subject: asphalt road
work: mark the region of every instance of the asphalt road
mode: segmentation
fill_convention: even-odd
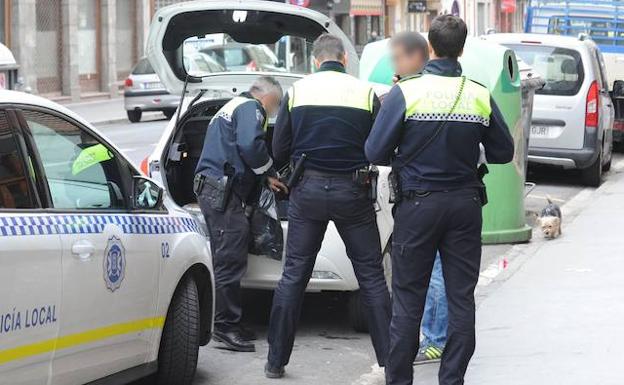
[[[339,384],[372,385],[380,383],[379,376],[370,372],[375,358],[367,335],[354,332],[349,325],[347,313],[347,296],[342,293],[307,294],[294,351],[286,376],[279,384]],[[271,293],[255,291],[246,293],[245,317],[247,323],[260,332],[256,353],[234,353],[220,349],[218,344],[213,343],[201,348],[195,384],[209,385],[271,384],[276,382],[265,379],[262,372],[267,350],[266,333],[271,297]],[[537,184],[526,196],[527,223],[534,224],[535,215],[545,206],[547,195],[561,207],[581,193],[587,194],[594,190],[581,185],[579,172],[543,168],[532,168],[529,173],[528,180]],[[168,121],[155,114],[146,121],[137,124],[123,123],[101,126],[100,130],[115,143],[137,164],[153,150]],[[478,298],[487,295],[488,278],[513,262],[513,250],[511,245],[485,246],[482,264],[482,281],[478,290]],[[422,376],[432,374],[434,367],[424,367]],[[534,242],[542,242],[540,234],[534,231]],[[614,163],[624,159],[623,154],[615,154]]]

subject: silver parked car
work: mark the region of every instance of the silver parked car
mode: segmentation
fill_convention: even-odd
[[[602,172],[610,169],[612,156],[613,142],[614,106],[609,95],[609,89],[604,59],[600,50],[593,41],[583,36],[578,38],[563,36],[540,34],[489,34],[485,38],[513,49],[518,57],[528,64],[545,79],[546,83],[542,89],[536,91],[529,145],[529,163],[557,166],[566,169],[581,169],[584,184],[592,186],[600,186],[602,179]]]
[[[180,101],[180,97],[169,93],[150,64],[147,58],[142,58],[136,65],[124,83],[124,103],[128,118],[133,123],[141,121],[143,111],[162,111],[167,118],[171,118],[174,114]]]

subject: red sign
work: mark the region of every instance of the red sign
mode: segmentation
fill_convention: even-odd
[[[310,0],[290,0],[290,2],[291,4],[303,7],[308,7],[310,4]]]
[[[506,13],[513,13],[515,12],[517,7],[516,4],[516,0],[502,0],[501,7],[501,12]]]

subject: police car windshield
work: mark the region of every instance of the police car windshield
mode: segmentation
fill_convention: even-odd
[[[312,46],[312,41],[308,41],[304,38],[295,36],[283,36],[275,44],[255,44],[235,41],[230,35],[223,33],[206,35],[202,37],[192,37],[185,40],[183,46],[183,57],[185,70],[189,75],[200,77],[217,73],[242,72],[257,72],[306,74],[311,72],[312,64],[311,56]]]

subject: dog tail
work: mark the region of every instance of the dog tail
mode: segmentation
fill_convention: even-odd
[[[550,195],[546,194],[546,199],[549,204],[553,204],[552,197],[551,199]]]

